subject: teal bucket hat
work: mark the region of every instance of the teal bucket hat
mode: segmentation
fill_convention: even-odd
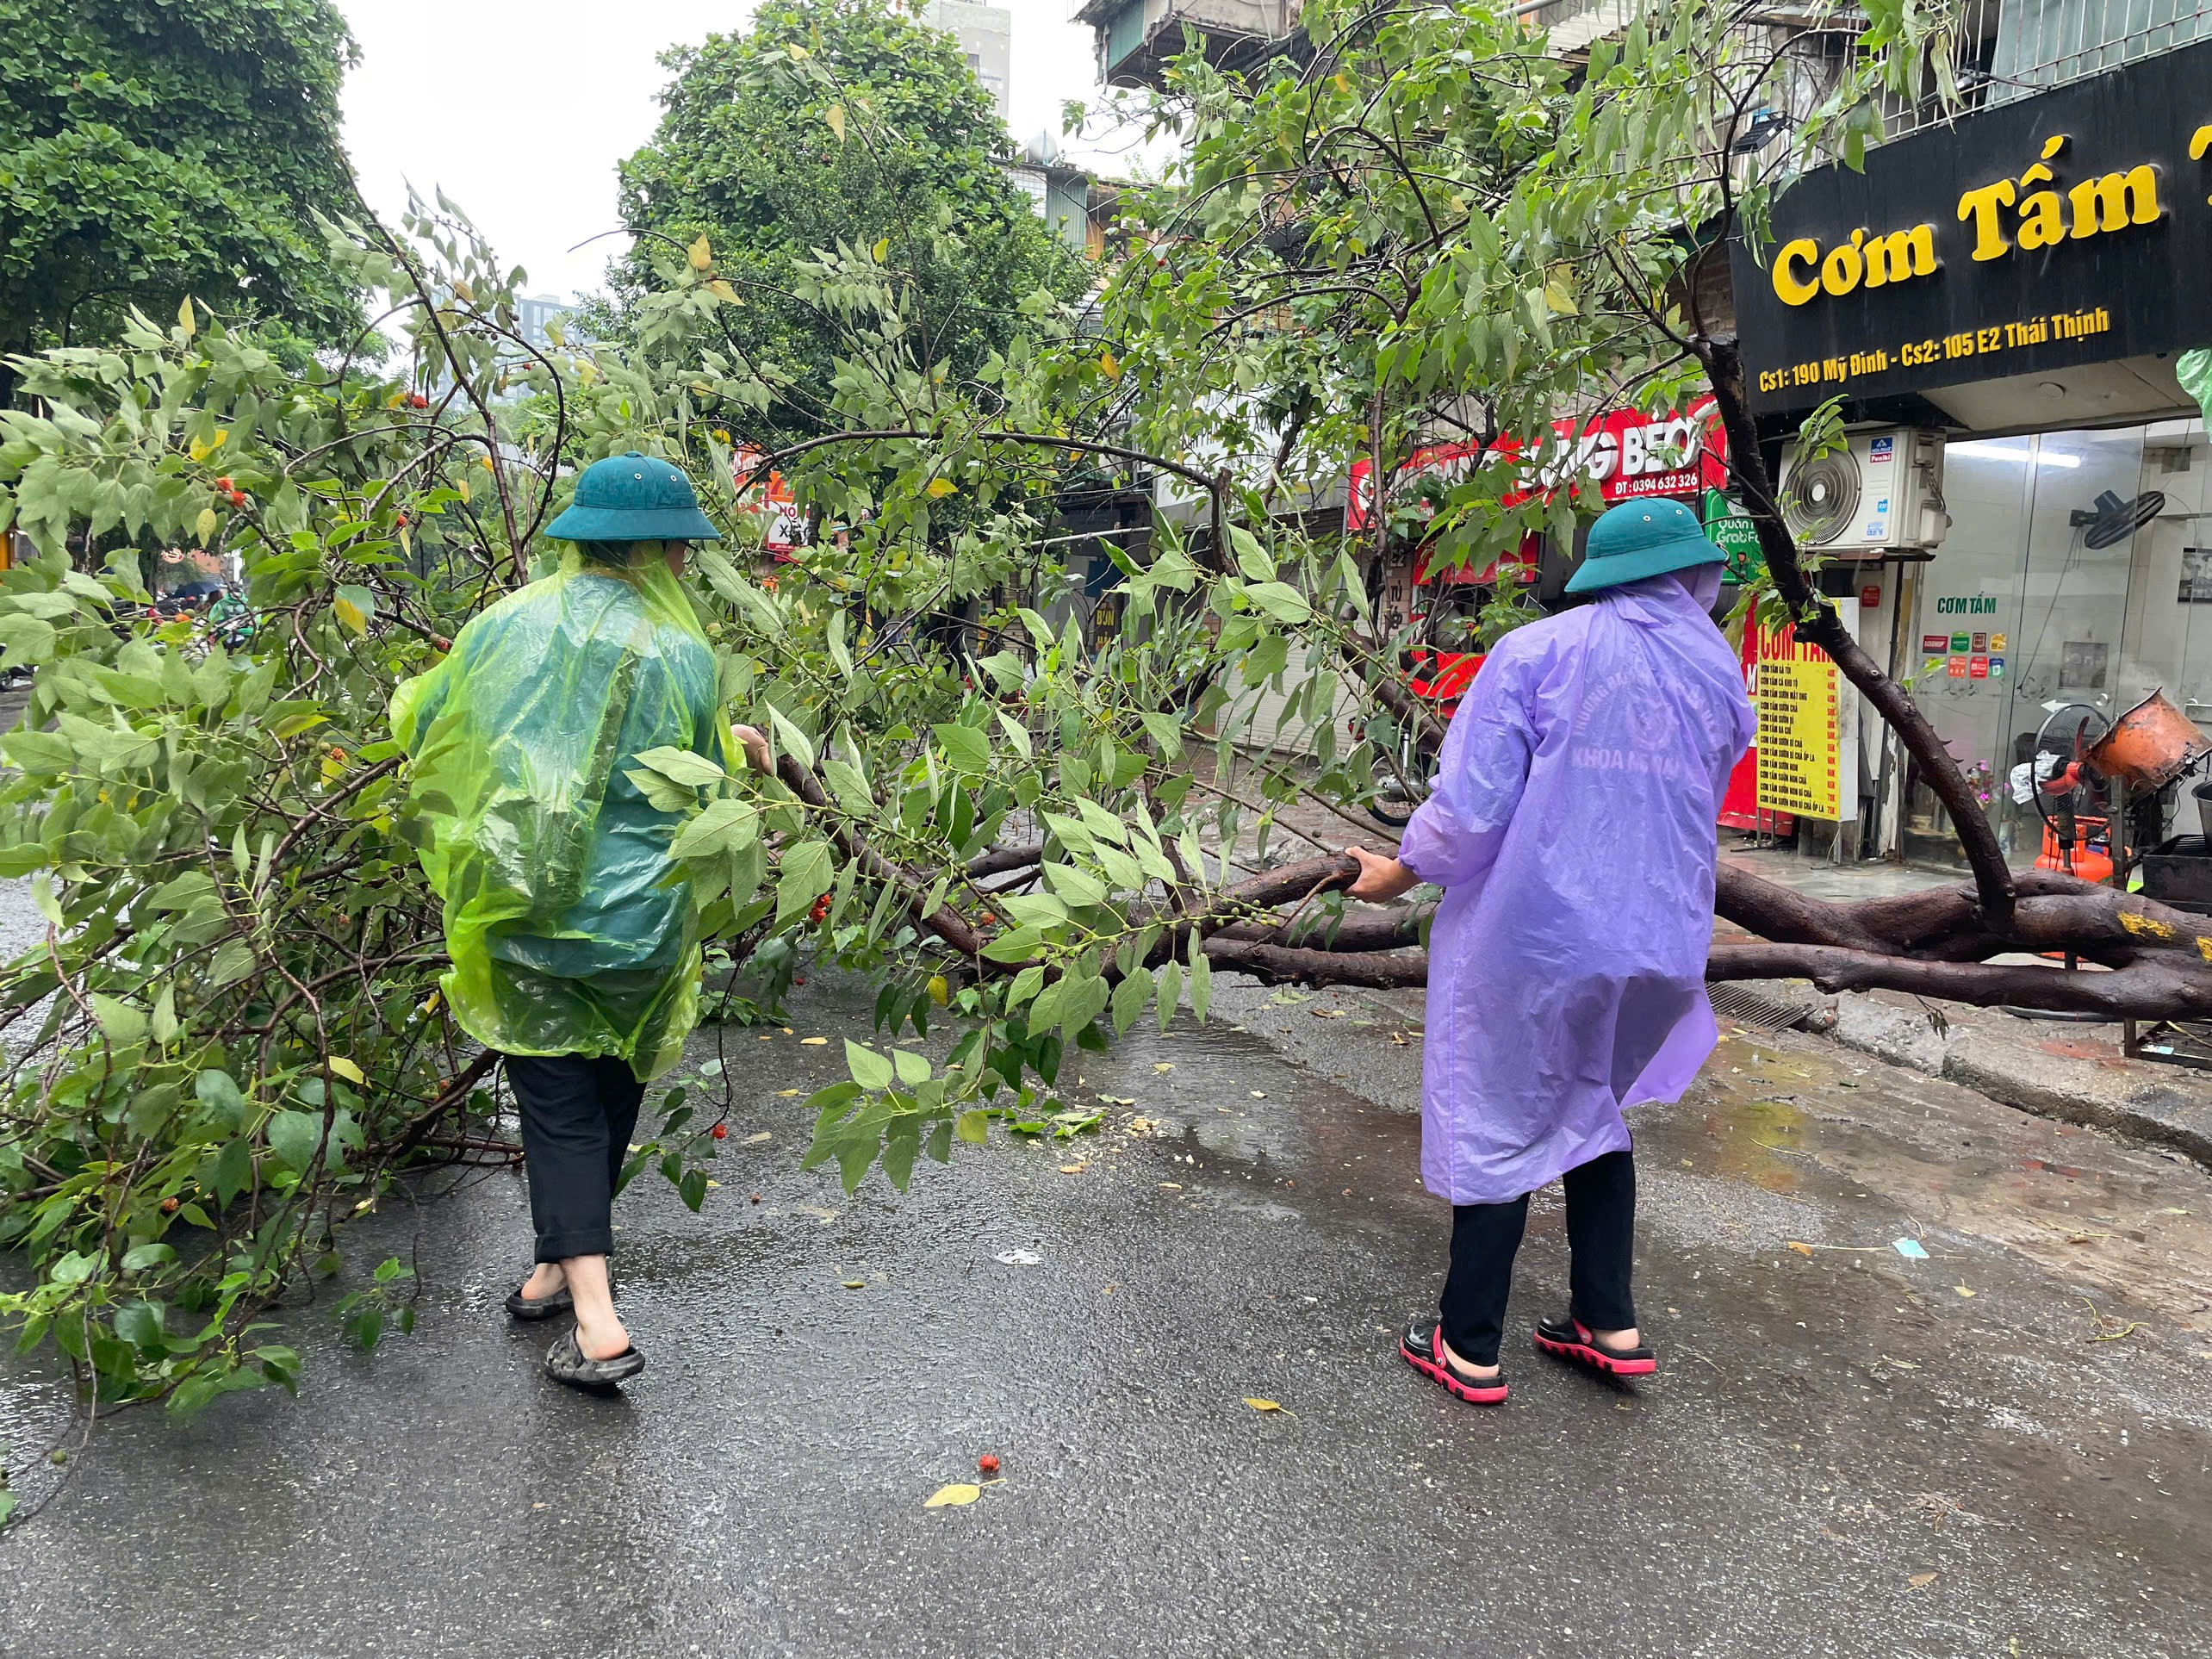
[[[1567,593],[1588,593],[1669,572],[1726,561],[1726,553],[1708,538],[1697,515],[1681,503],[1663,498],[1623,503],[1608,510],[1594,522],[1588,537],[1583,563],[1565,586]]]
[[[693,487],[681,470],[666,461],[633,450],[593,463],[580,475],[569,505],[546,529],[550,537],[574,542],[716,541],[720,535],[700,509]]]

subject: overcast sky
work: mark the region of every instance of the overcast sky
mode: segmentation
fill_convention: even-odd
[[[533,292],[567,295],[598,287],[615,239],[570,252],[574,244],[617,227],[615,166],[650,137],[660,116],[656,96],[665,78],[655,58],[668,46],[742,28],[754,9],[750,0],[632,0],[622,7],[572,0],[337,0],[360,45],[363,60],[345,84],[345,136],[370,206],[395,216],[410,183],[426,197],[438,186],[487,233],[504,262],[525,266]],[[1010,126],[1017,145],[1046,127],[1057,134],[1064,100],[1097,101],[1090,31],[1068,24],[1069,0],[1014,0]]]

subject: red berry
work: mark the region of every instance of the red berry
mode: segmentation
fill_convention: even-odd
[[[180,1201],[175,1196],[163,1199],[160,1208],[164,1214],[175,1214],[180,1209]]]
[[[396,514],[396,523],[399,527],[407,527],[409,521],[407,515],[403,513]]]
[[[227,475],[217,477],[215,487],[219,491],[227,493],[232,491],[233,488],[233,479]]]
[[[229,495],[230,501],[234,508],[244,507],[247,503],[248,498],[243,492],[233,489]]]
[[[727,1138],[728,1129],[726,1123],[718,1122],[712,1126],[710,1134],[714,1140],[720,1140]]]
[[[1000,1460],[995,1454],[986,1453],[979,1457],[978,1462],[979,1471],[987,1476],[995,1476],[998,1472],[1000,1466]]]
[[[433,648],[439,652],[449,652],[451,648],[451,641],[445,637],[437,636],[432,640]]]
[[[410,395],[408,401],[409,407],[415,409],[427,408],[428,401],[426,396],[418,393]]]

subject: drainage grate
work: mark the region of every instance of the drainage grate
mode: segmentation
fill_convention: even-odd
[[[1814,1010],[1811,1006],[1780,1003],[1736,984],[1708,988],[1712,1006],[1717,1017],[1730,1020],[1741,1025],[1774,1032],[1801,1027]]]

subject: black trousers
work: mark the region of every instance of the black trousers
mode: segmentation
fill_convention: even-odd
[[[620,1058],[568,1055],[544,1057],[507,1055],[503,1064],[517,1098],[538,1263],[612,1252],[611,1204],[640,1110],[644,1087]]]
[[[1570,1314],[1593,1330],[1619,1330],[1636,1326],[1631,1291],[1635,1190],[1632,1155],[1627,1149],[1609,1153],[1567,1171],[1563,1178],[1567,1227],[1570,1248]],[[1480,1366],[1497,1363],[1513,1264],[1525,1227],[1527,1196],[1506,1202],[1455,1206],[1450,1266],[1441,1300],[1440,1314],[1445,1340],[1463,1360]]]

